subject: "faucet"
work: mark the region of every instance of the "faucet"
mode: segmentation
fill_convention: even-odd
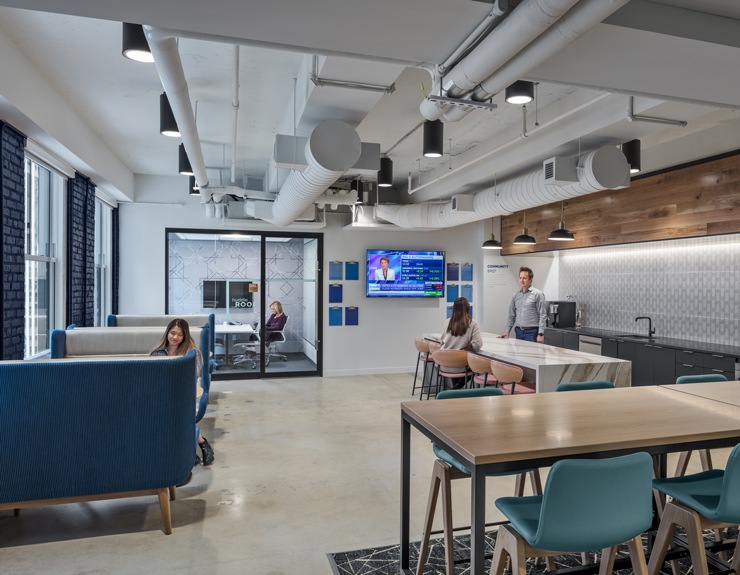
[[[652,337],[656,330],[652,328],[652,321],[650,317],[644,316],[640,316],[642,317],[638,317],[634,320],[637,322],[637,321],[642,319],[646,319],[649,321],[648,336],[648,337]]]

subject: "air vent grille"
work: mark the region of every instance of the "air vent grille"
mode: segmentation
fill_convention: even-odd
[[[550,161],[552,162],[546,162],[544,166],[545,175],[545,179],[548,180],[553,178],[554,174],[554,162]]]

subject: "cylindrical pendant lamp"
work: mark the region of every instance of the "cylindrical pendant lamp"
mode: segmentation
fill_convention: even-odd
[[[426,157],[440,157],[443,155],[444,133],[444,125],[441,120],[428,121],[428,120],[424,122],[423,131],[423,155]]]
[[[180,144],[179,149],[179,173],[182,175],[195,176],[191,166],[190,162],[185,149],[184,144]]]
[[[639,139],[635,139],[622,144],[622,151],[630,167],[630,173],[637,173],[641,171],[641,143]]]
[[[200,192],[198,187],[194,176],[190,176],[189,179],[189,194],[195,196],[200,195]]]
[[[387,157],[381,157],[380,162],[380,169],[378,172],[378,187],[391,187],[393,179],[393,163],[391,159]]]
[[[165,136],[172,137],[180,137],[180,133],[166,93],[162,93],[160,96],[160,133]]]
[[[146,63],[153,63],[154,59],[149,47],[142,25],[130,23],[123,23],[122,34],[122,55],[125,57],[134,61]]]
[[[517,104],[522,105],[531,102],[534,98],[534,83],[520,80],[513,83],[513,84],[506,88],[505,93],[505,102],[512,104]]]

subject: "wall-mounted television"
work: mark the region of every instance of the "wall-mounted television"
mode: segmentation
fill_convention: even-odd
[[[444,266],[445,252],[441,251],[376,250],[367,250],[366,297],[431,297],[435,298],[444,297]]]
[[[203,308],[226,308],[226,280],[203,280]],[[253,294],[249,290],[250,283],[245,281],[229,281],[229,308],[252,308],[253,302],[252,298]]]

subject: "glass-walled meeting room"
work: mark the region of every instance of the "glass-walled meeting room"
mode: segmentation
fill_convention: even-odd
[[[167,229],[166,314],[215,314],[214,379],[231,379],[309,375],[321,375],[321,283],[322,235],[315,234]]]

